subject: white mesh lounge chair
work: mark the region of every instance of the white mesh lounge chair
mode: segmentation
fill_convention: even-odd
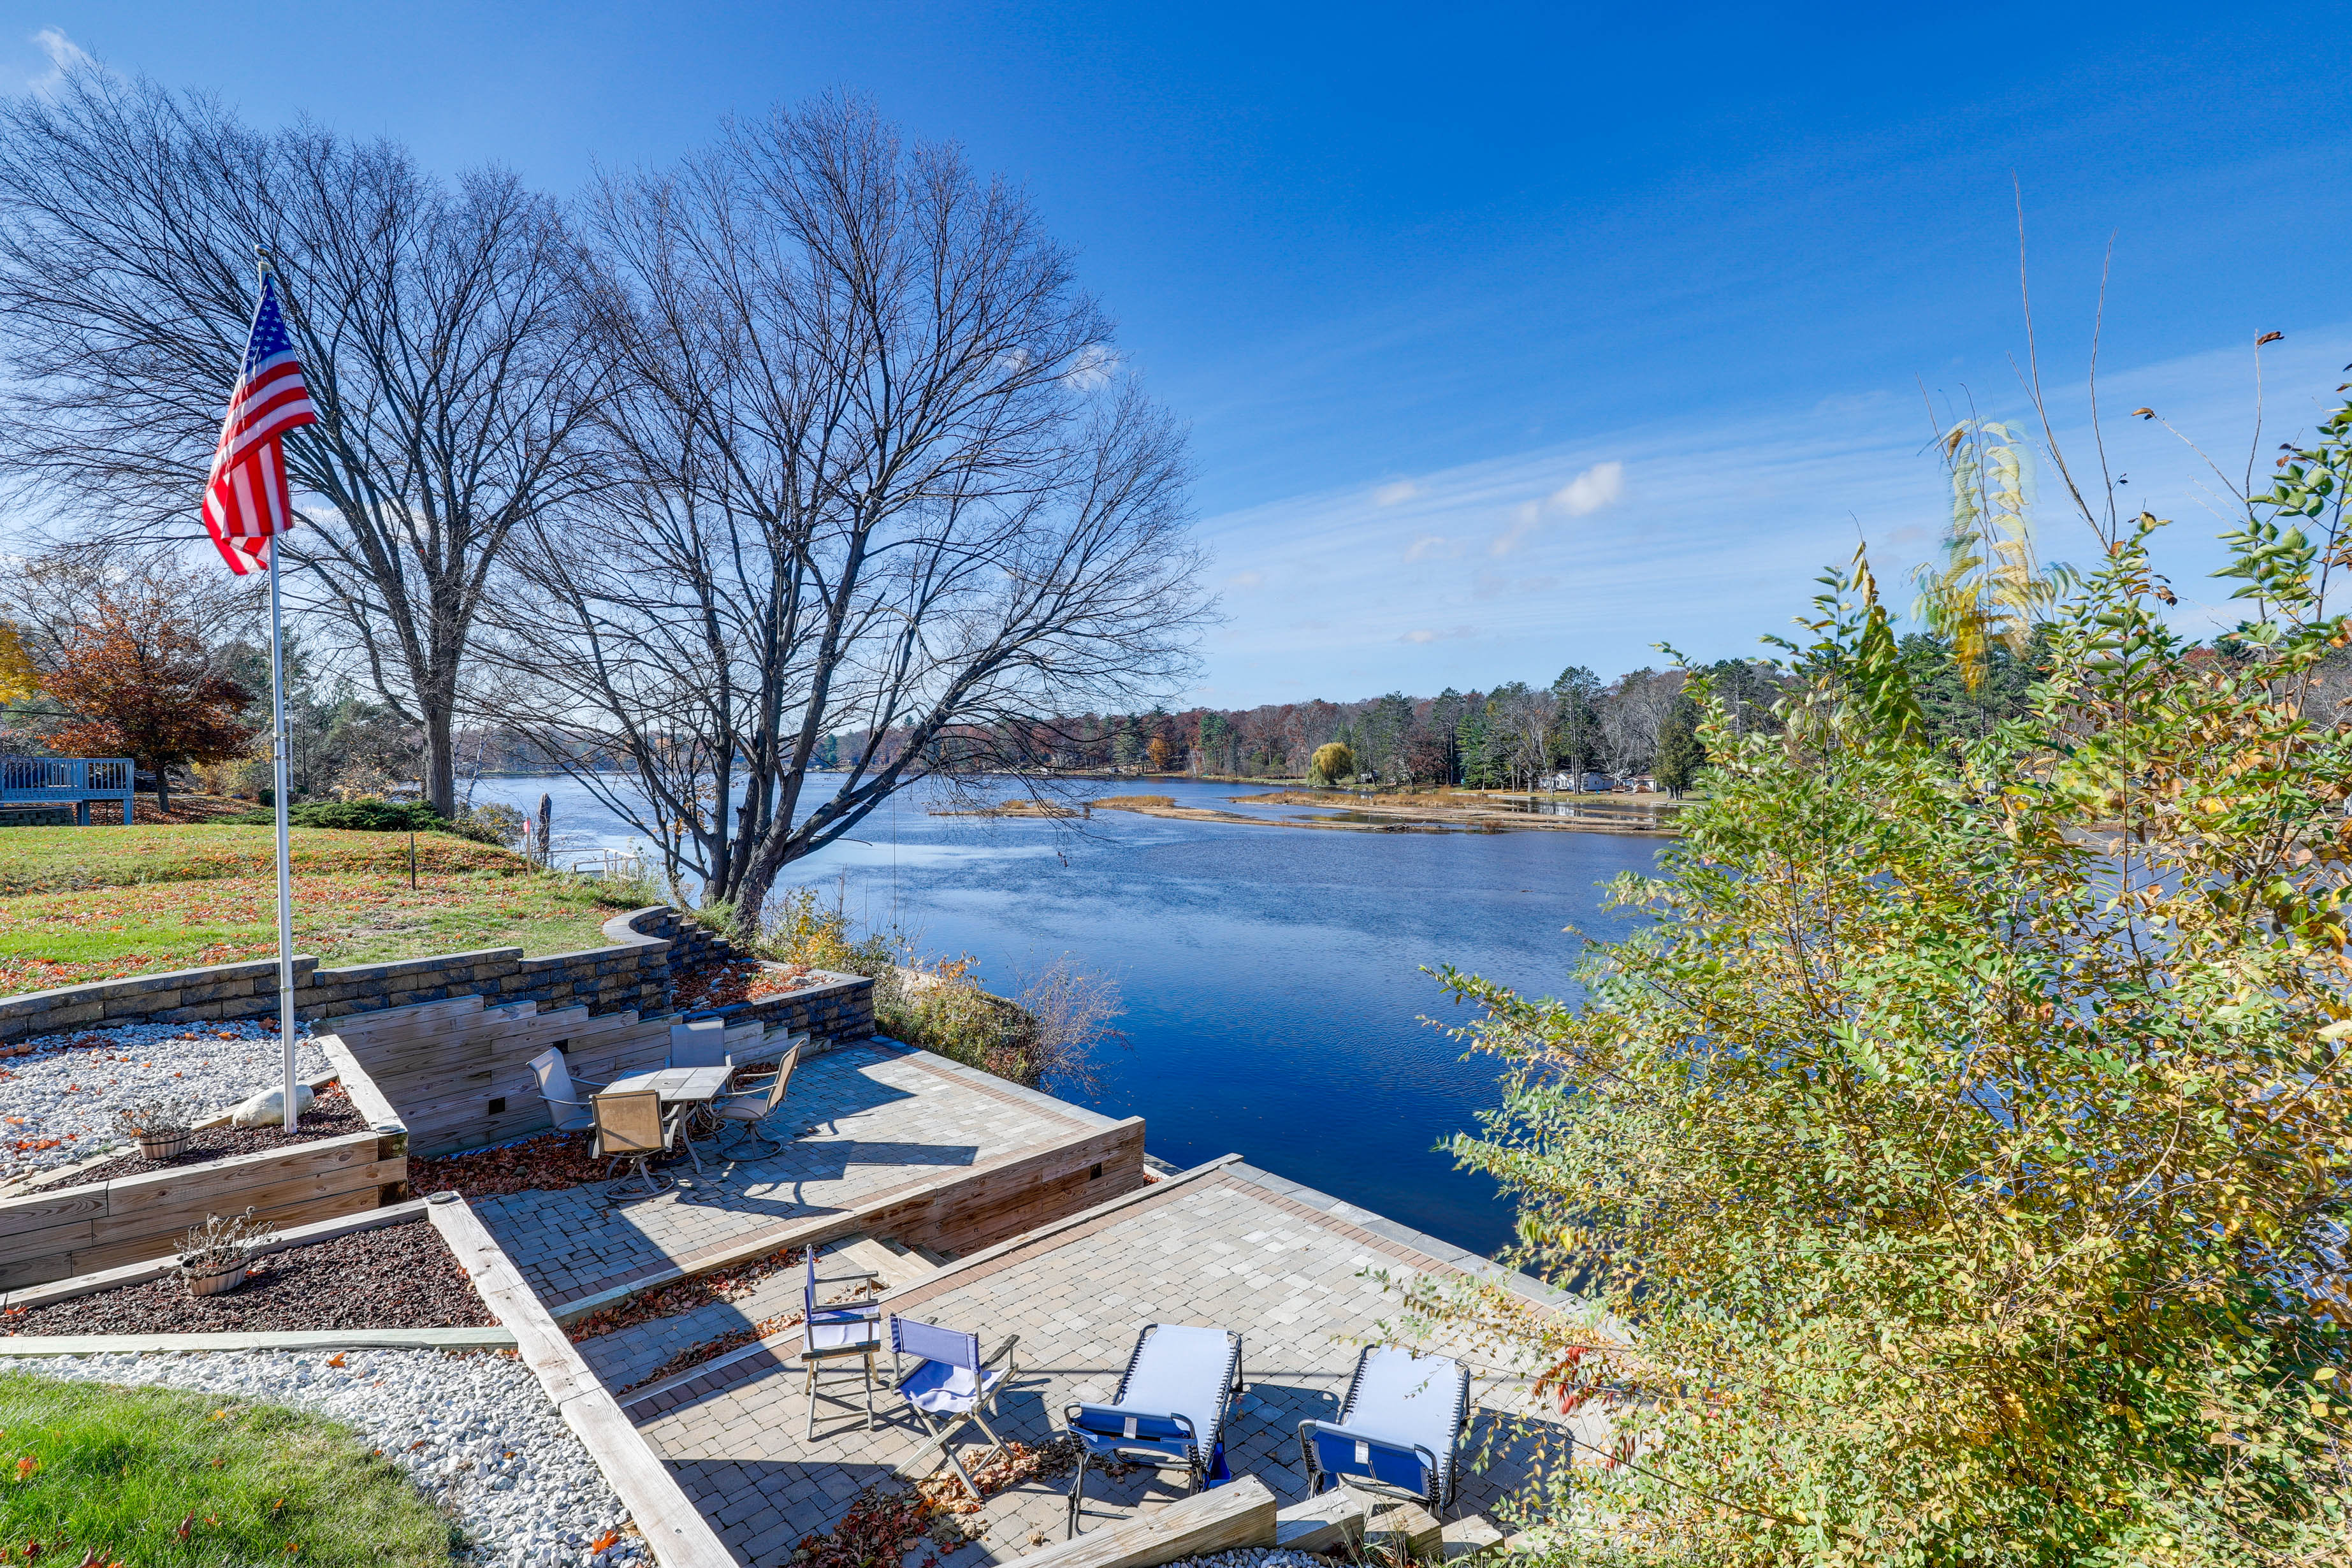
[[[866,1430],[873,1430],[873,1382],[876,1354],[881,1347],[881,1309],[877,1305],[864,1301],[828,1306],[817,1304],[819,1285],[876,1280],[877,1275],[865,1271],[820,1278],[817,1272],[817,1247],[810,1247],[805,1255],[803,1342],[801,1356],[806,1373],[807,1436],[814,1440],[820,1371],[824,1362],[855,1356],[862,1359]]]
[[[1069,1494],[1067,1532],[1074,1537],[1079,1527],[1088,1461],[1144,1464],[1187,1470],[1192,1491],[1228,1481],[1222,1435],[1229,1402],[1241,1392],[1242,1336],[1237,1332],[1202,1326],[1150,1324],[1139,1336],[1110,1405],[1073,1404],[1065,1408],[1066,1427],[1081,1447]]]
[[[998,1394],[1014,1372],[1011,1358],[1019,1336],[1008,1336],[992,1355],[982,1358],[978,1336],[895,1315],[889,1318],[893,1376],[897,1392],[913,1412],[976,1501],[981,1491],[951,1446],[954,1436],[966,1423],[976,1423],[997,1452],[1005,1445],[986,1420]],[[901,1353],[921,1359],[912,1373],[899,1373]]]
[[[1335,1483],[1416,1501],[1434,1513],[1452,1505],[1459,1484],[1458,1444],[1468,1421],[1470,1376],[1460,1362],[1440,1355],[1417,1356],[1402,1348],[1368,1346],[1360,1353],[1337,1422],[1305,1421],[1298,1429],[1310,1496]]]
[[[773,1073],[749,1088],[720,1099],[712,1109],[724,1131],[739,1131],[773,1149],[781,1149],[786,1142],[760,1130],[769,1116],[782,1102],[797,1063],[801,1044],[797,1039],[780,1059]]]
[[[530,1064],[537,1078],[541,1097],[548,1105],[555,1129],[563,1131],[589,1131],[595,1123],[592,1102],[581,1097],[582,1089],[593,1093],[604,1088],[604,1084],[572,1079],[562,1050],[551,1047],[533,1058]]]

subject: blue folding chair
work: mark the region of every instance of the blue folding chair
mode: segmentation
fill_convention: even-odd
[[[1452,1505],[1459,1484],[1459,1440],[1468,1423],[1470,1376],[1460,1362],[1442,1355],[1417,1356],[1401,1348],[1367,1346],[1360,1355],[1337,1422],[1305,1421],[1298,1429],[1310,1496],[1341,1481],[1359,1489],[1420,1502],[1433,1513]]]
[[[1015,1372],[1011,1358],[1019,1335],[1009,1336],[989,1358],[981,1357],[979,1337],[893,1314],[889,1320],[893,1376],[897,1390],[977,1501],[982,1492],[951,1447],[953,1436],[967,1423],[976,1423],[997,1452],[1005,1445],[989,1425],[984,1411],[992,1407],[999,1390]],[[900,1374],[900,1355],[920,1358],[913,1372]]]
[[[820,1369],[824,1362],[855,1356],[863,1359],[866,1430],[873,1430],[873,1382],[876,1354],[880,1348],[881,1308],[869,1301],[821,1307],[816,1300],[819,1284],[876,1280],[876,1275],[866,1271],[820,1278],[817,1272],[817,1248],[813,1246],[806,1250],[802,1361],[806,1371],[807,1436],[814,1440]]]
[[[1110,1405],[1072,1404],[1064,1410],[1066,1426],[1081,1448],[1068,1499],[1067,1536],[1077,1533],[1088,1460],[1186,1469],[1192,1492],[1230,1480],[1221,1436],[1230,1401],[1242,1392],[1242,1335],[1233,1331],[1200,1326],[1149,1324],[1139,1336]]]

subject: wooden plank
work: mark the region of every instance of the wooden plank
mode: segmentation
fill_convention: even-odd
[[[1471,1514],[1444,1524],[1442,1529],[1439,1553],[1442,1563],[1452,1563],[1484,1556],[1503,1547],[1504,1532],[1484,1515]]]
[[[119,1215],[203,1199],[302,1175],[373,1163],[377,1159],[375,1133],[363,1131],[225,1158],[188,1167],[117,1178],[107,1184],[110,1214]]]
[[[1276,1542],[1277,1505],[1274,1494],[1255,1476],[1246,1476],[1117,1523],[1096,1526],[1060,1545],[1014,1560],[1017,1568],[1151,1568],[1187,1558],[1241,1548],[1269,1547]]]
[[[1375,1510],[1366,1526],[1366,1539],[1376,1545],[1383,1541],[1402,1544],[1408,1555],[1420,1558],[1434,1555],[1441,1544],[1443,1525],[1435,1516],[1415,1503],[1395,1502]]]
[[[631,1424],[467,1205],[449,1194],[450,1201],[428,1203],[427,1213],[453,1254],[468,1271],[487,1305],[515,1337],[518,1354],[533,1371],[625,1505],[663,1568],[739,1568],[736,1560],[653,1448]]]
[[[0,1238],[0,1265],[18,1264],[31,1260],[66,1254],[74,1248],[89,1245],[94,1236],[94,1220],[82,1220]]]
[[[1281,1549],[1319,1553],[1338,1552],[1360,1541],[1372,1509],[1369,1500],[1343,1485],[1278,1510],[1275,1544]]]
[[[188,1230],[202,1221],[175,1222],[148,1233],[126,1232],[110,1240],[102,1238],[68,1254],[68,1276],[98,1271],[175,1253]],[[382,1186],[367,1185],[348,1190],[310,1194],[292,1202],[257,1209],[256,1220],[269,1220],[282,1226],[304,1225],[338,1216],[373,1211],[382,1205]]]
[[[344,1091],[355,1109],[373,1126],[402,1124],[399,1114],[348,1048],[333,1037],[324,1037],[317,1041],[337,1070]]]
[[[200,1226],[209,1215],[226,1217],[251,1206],[259,1216],[279,1212],[311,1199],[357,1191],[373,1192],[385,1184],[405,1179],[405,1158],[375,1159],[372,1142],[362,1159],[262,1184],[182,1194],[172,1201],[122,1208],[94,1223],[93,1241],[100,1245],[132,1236]]]
[[[0,1202],[0,1238],[45,1230],[68,1222],[101,1216],[107,1212],[107,1188],[102,1182],[58,1189],[35,1195]]]

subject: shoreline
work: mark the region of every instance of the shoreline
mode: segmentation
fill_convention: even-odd
[[[1281,791],[1272,795],[1233,797],[1273,804],[1335,805],[1344,814],[1339,816],[1286,818],[1257,816],[1208,807],[1177,805],[1171,796],[1147,795],[1100,797],[1086,804],[1090,807],[1174,819],[1285,827],[1382,833],[1499,833],[1516,831],[1570,831],[1660,838],[1678,837],[1675,828],[1635,820],[1612,822],[1598,818],[1442,805],[1385,806],[1373,800],[1348,805],[1324,800],[1298,801]]]

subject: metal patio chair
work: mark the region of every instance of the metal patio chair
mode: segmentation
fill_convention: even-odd
[[[672,1026],[666,1065],[671,1068],[731,1066],[733,1062],[725,1044],[726,1022],[719,1018],[710,1018]]]
[[[1310,1497],[1333,1483],[1418,1502],[1434,1514],[1452,1505],[1459,1487],[1459,1442],[1468,1424],[1470,1373],[1459,1362],[1443,1355],[1417,1356],[1402,1348],[1366,1346],[1360,1353],[1336,1422],[1305,1421],[1297,1428]]]
[[[648,1195],[673,1189],[677,1184],[675,1178],[656,1178],[648,1163],[655,1157],[670,1152],[676,1145],[683,1114],[682,1106],[664,1115],[657,1091],[650,1089],[599,1093],[593,1100],[594,1136],[591,1157],[608,1159],[606,1177],[609,1181],[614,1168],[625,1158],[633,1162],[635,1174],[643,1180]]]
[[[1229,1403],[1242,1392],[1242,1335],[1229,1331],[1199,1326],[1149,1324],[1140,1334],[1110,1405],[1072,1404],[1065,1408],[1065,1424],[1081,1447],[1068,1498],[1067,1535],[1075,1537],[1082,1515],[1084,1486],[1089,1460],[1185,1469],[1192,1491],[1228,1481],[1222,1435]]]
[[[756,1078],[751,1087],[723,1097],[713,1105],[712,1113],[720,1124],[722,1134],[737,1130],[772,1149],[781,1150],[788,1142],[761,1130],[766,1120],[782,1100],[796,1065],[802,1044],[797,1038],[778,1062],[776,1069],[761,1083]]]
[[[548,1104],[555,1130],[562,1131],[590,1131],[596,1123],[591,1100],[579,1098],[582,1088],[593,1092],[603,1089],[604,1084],[572,1079],[561,1049],[551,1047],[530,1060],[530,1065],[538,1081],[541,1097]]]
[[[976,1501],[982,1492],[952,1447],[953,1436],[967,1424],[977,1424],[996,1453],[1004,1447],[1003,1439],[990,1427],[985,1412],[993,1408],[997,1394],[1015,1372],[1011,1359],[1019,1335],[1011,1335],[985,1360],[981,1356],[979,1337],[893,1314],[889,1319],[893,1376],[896,1391],[915,1415]],[[913,1372],[900,1375],[901,1354],[921,1358]]]
[[[881,1308],[869,1301],[820,1307],[816,1299],[819,1285],[879,1279],[868,1270],[820,1278],[817,1272],[817,1247],[811,1246],[805,1255],[803,1338],[801,1358],[806,1372],[807,1437],[814,1440],[820,1372],[824,1362],[856,1356],[863,1362],[866,1431],[874,1429],[873,1388],[876,1354],[881,1347]]]

